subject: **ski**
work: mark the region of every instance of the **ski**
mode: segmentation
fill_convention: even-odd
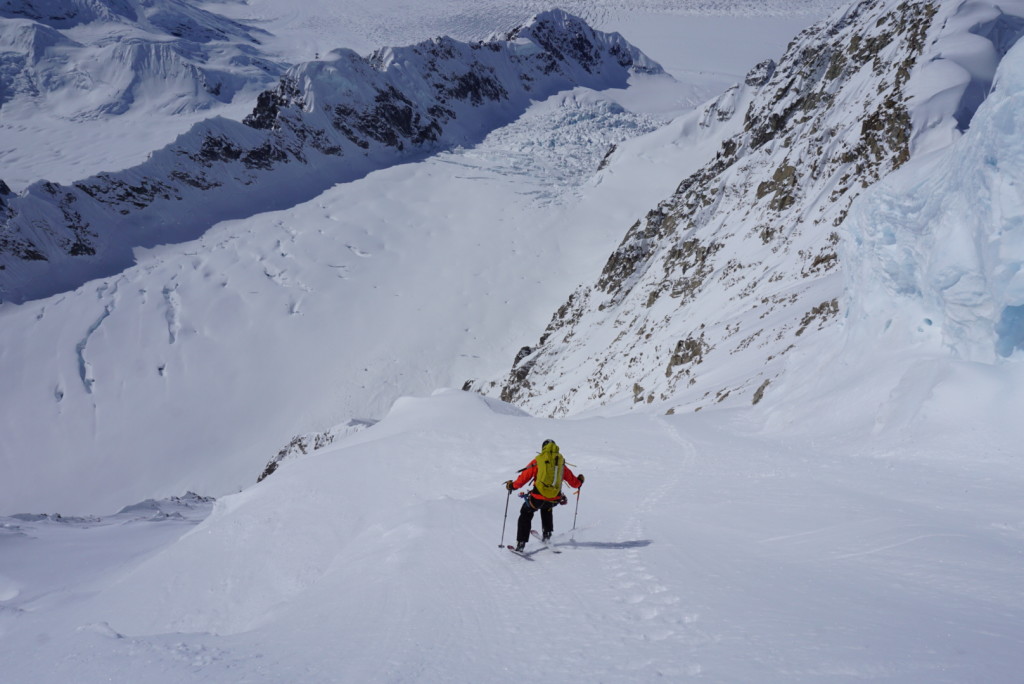
[[[531,530],[531,535],[537,538],[545,548],[546,548],[557,554],[561,553],[561,550],[555,548],[553,544],[548,540],[544,540],[542,536],[535,530]]]
[[[517,551],[514,546],[510,545],[506,545],[505,549],[506,548],[514,554],[526,560],[533,561],[534,559],[527,554],[523,552]]]

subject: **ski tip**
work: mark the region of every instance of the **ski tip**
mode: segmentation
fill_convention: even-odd
[[[514,546],[508,545],[504,548],[506,548],[511,552],[516,555],[526,560],[533,561],[534,559],[529,555],[523,552],[517,551]]]

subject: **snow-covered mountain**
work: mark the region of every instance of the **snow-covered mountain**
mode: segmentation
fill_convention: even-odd
[[[101,2],[97,0],[52,0],[47,2],[8,0],[0,5],[0,176],[16,192],[41,179],[69,183],[102,171],[115,171],[140,164],[151,151],[169,143],[197,122],[219,113],[234,119],[245,115],[258,93],[272,85],[292,62],[263,43],[273,36],[257,24],[237,22],[191,3],[171,0]]]
[[[839,248],[850,208],[873,184],[903,166],[920,161],[915,177],[968,126],[989,91],[998,64],[1024,31],[1024,7],[1019,3],[896,3],[866,0],[797,36],[778,63],[767,61],[681,126],[685,141],[705,154],[674,195],[632,226],[593,284],[579,289],[557,310],[538,343],[522,349],[507,380],[473,385],[539,414],[568,416],[602,405],[650,405],[662,411],[697,410],[716,405],[755,405],[779,383],[790,357],[820,329],[840,324],[844,292],[857,299],[870,282],[899,291],[921,291],[913,262],[930,259],[924,249],[887,245],[889,278],[859,277],[854,288],[843,276]],[[976,322],[971,341],[991,358],[996,349],[1011,350],[1019,344],[1015,296],[983,316],[974,306],[989,283],[964,286]],[[861,257],[853,246],[845,252],[852,263],[872,263],[893,236],[924,233],[871,223],[853,231],[851,242],[875,252]],[[955,257],[1014,272],[1017,260],[999,246]],[[950,281],[938,288],[953,296],[948,289],[964,272],[945,263],[933,279]],[[958,337],[956,317],[932,318],[949,336]],[[988,241],[964,228],[962,242]]]
[[[479,42],[498,32],[509,32],[532,15],[552,8],[543,1],[484,0],[469,7],[464,0],[411,4],[405,0],[381,0],[370,7],[356,1],[308,0],[300,5],[286,5],[277,0],[228,0],[197,5],[97,3],[84,15],[108,17],[57,32],[84,47],[70,56],[62,49],[44,50],[33,72],[65,74],[68,70],[85,75],[39,97],[20,97],[0,108],[0,177],[17,192],[42,179],[68,184],[100,172],[111,172],[139,165],[154,150],[168,144],[197,122],[216,114],[239,121],[250,112],[257,93],[269,87],[286,67],[316,59],[338,47],[348,47],[365,56],[386,45],[410,45],[442,34],[463,42]],[[682,4],[669,0],[622,4],[601,0],[576,0],[561,6],[600,29],[644,36],[647,52],[697,91],[684,97],[689,107],[719,92],[747,68],[754,55],[778,54],[796,29],[840,4],[840,0],[773,0],[769,2],[697,2]],[[131,64],[106,62],[107,53],[136,40],[157,41],[158,48],[184,55],[202,73],[215,69],[221,78],[248,81],[232,100],[211,97],[203,83],[173,68],[173,81],[149,59]],[[206,35],[233,34],[240,26],[260,43],[245,39],[194,43],[147,23],[147,14],[158,10],[164,14],[185,13],[199,24],[196,31]],[[107,107],[122,114],[98,114],[99,99],[127,82],[135,84],[131,107]],[[39,3],[7,5],[18,17],[3,20],[4,27],[25,26],[28,14],[44,16]],[[710,38],[718,17],[726,18],[741,48]],[[22,48],[0,48],[14,62],[14,74],[27,58]],[[76,140],[74,147],[65,144],[69,136]]]
[[[47,1],[5,0],[0,6],[0,109],[8,121],[40,116],[52,116],[75,120],[121,114],[139,106],[151,114],[175,114],[211,108],[231,101],[241,91],[273,80],[283,68],[260,52],[260,42],[267,32],[246,26],[178,0],[102,2],[98,0],[51,0]]]
[[[661,74],[661,68],[616,34],[599,33],[565,12],[551,11],[491,42],[468,44],[441,38],[407,48],[382,50],[365,59],[349,50],[337,50],[322,60],[290,68],[276,88],[261,94],[254,109],[241,123],[221,118],[204,121],[140,166],[119,172],[99,174],[67,186],[41,180],[17,196],[0,186],[0,297],[12,301],[38,298],[75,287],[89,279],[123,270],[132,262],[132,249],[195,238],[217,221],[287,207],[309,199],[335,183],[349,181],[414,155],[478,141],[488,132],[521,114],[529,102],[572,87],[608,88],[624,86],[629,73]]]

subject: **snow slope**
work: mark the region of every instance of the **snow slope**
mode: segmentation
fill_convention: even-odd
[[[662,417],[647,415],[572,421],[540,420],[458,390],[397,402],[384,421],[282,468],[258,486],[218,501],[211,516],[157,554],[133,537],[142,525],[166,533],[165,522],[120,523],[117,518],[79,525],[82,542],[111,539],[110,554],[123,561],[115,571],[65,540],[67,524],[4,519],[0,549],[48,558],[54,567],[79,567],[58,579],[33,577],[22,565],[5,567],[8,598],[0,615],[0,652],[9,682],[103,681],[113,673],[125,680],[154,682],[396,681],[514,682],[541,670],[553,678],[605,682],[700,679],[719,682],[1015,682],[1019,675],[1024,601],[1018,588],[1024,521],[1019,501],[1021,471],[1013,444],[995,433],[985,438],[948,428],[981,374],[976,367],[954,366],[927,405],[932,415],[905,429],[854,440],[812,427],[766,433],[749,411]],[[587,481],[577,498],[555,512],[557,555],[538,549],[526,561],[500,549],[505,493],[500,483],[528,461],[543,438],[555,438]],[[504,541],[511,539],[517,505],[513,502]],[[846,409],[858,418],[866,407],[851,402]]]

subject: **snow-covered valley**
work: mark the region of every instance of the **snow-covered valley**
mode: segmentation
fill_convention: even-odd
[[[1024,507],[1021,503],[1024,384],[1020,238],[1024,53],[1013,45],[1024,27],[1024,3],[927,3],[938,15],[920,66],[874,81],[903,48],[872,14],[905,9],[881,0],[857,3],[817,35],[872,50],[855,76],[836,78],[848,65],[825,50],[830,82],[809,68],[791,94],[856,92],[860,104],[910,83],[907,105],[915,136],[890,175],[886,154],[870,148],[872,183],[857,181],[848,213],[823,202],[862,170],[814,163],[800,125],[833,126],[835,145],[871,133],[862,112],[805,114],[780,95],[785,130],[734,170],[718,199],[757,190],[748,210],[715,205],[713,218],[683,237],[732,241],[713,275],[722,288],[630,329],[646,298],[643,274],[578,320],[563,344],[551,334],[571,295],[600,281],[653,209],[669,214],[730,138],[742,142],[771,78],[753,67],[771,57],[784,76],[804,44],[789,40],[845,2],[667,2],[563,4],[599,31],[616,31],[672,74],[632,73],[626,87],[570,87],[543,97],[472,143],[448,145],[318,191],[291,206],[217,223],[193,241],[134,249],[131,267],[46,298],[0,305],[0,682],[512,682],[536,675],[578,681],[847,682],[1017,682],[1024,636]],[[490,2],[282,3],[254,0],[201,5],[259,35],[260,56],[286,70],[343,45],[364,53],[444,35],[469,43],[508,31],[547,6]],[[130,168],[203,119],[195,111],[172,114],[142,98],[122,113],[89,120],[29,117],[0,108],[0,175],[17,195],[39,178],[70,184],[98,172]],[[555,550],[530,542],[526,560],[498,547],[513,541],[521,499],[502,488],[548,438],[555,439],[586,484],[555,512]],[[813,232],[774,245],[748,230],[763,195],[771,210],[837,221],[837,270],[783,287],[781,273],[804,269]],[[513,406],[496,399],[538,337],[555,364]],[[712,342],[694,358],[689,347],[663,348],[704,323]],[[793,193],[775,170],[796,157],[812,178]],[[237,122],[253,110],[243,95],[207,108]],[[760,264],[773,278],[742,283],[732,261]],[[836,308],[801,320],[802,303],[834,299]],[[686,263],[665,281],[693,276]],[[277,468],[256,485],[271,458]]]

